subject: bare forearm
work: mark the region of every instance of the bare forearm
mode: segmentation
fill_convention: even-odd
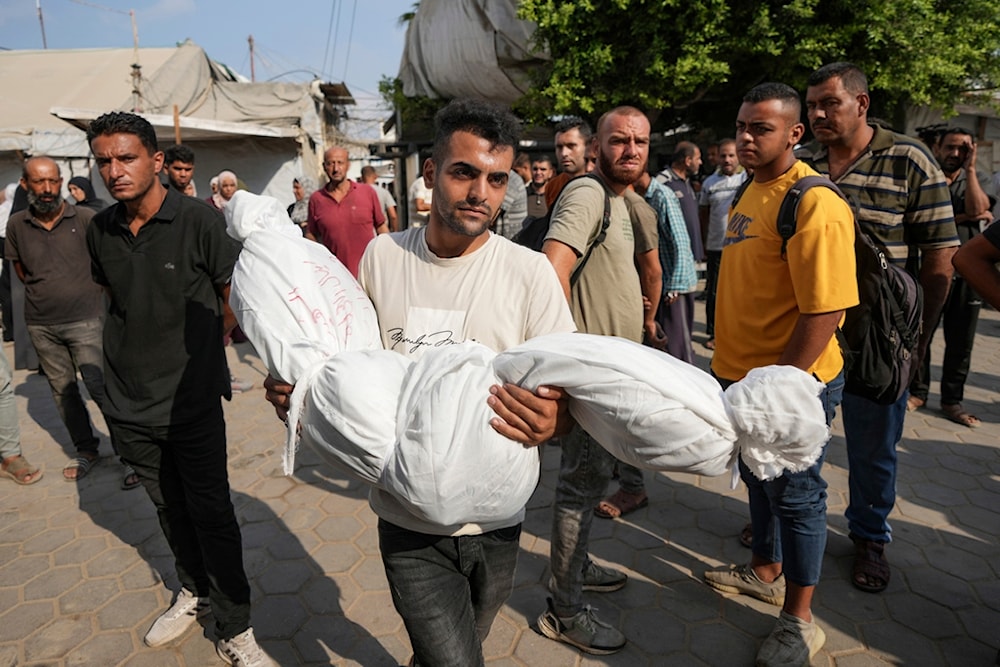
[[[641,293],[653,306],[649,309],[644,311],[644,330],[649,334],[655,332],[655,317],[656,305],[660,301],[663,281],[662,276],[662,269],[659,261],[658,253],[656,249],[637,255],[636,259],[639,270]]]
[[[923,353],[938,322],[945,301],[950,290],[953,273],[952,260],[958,247],[926,250],[922,253],[919,281],[923,290],[923,306],[922,329],[919,351]]]
[[[827,313],[815,314],[800,314],[788,343],[777,363],[781,365],[791,365],[806,371],[814,364],[835,333],[845,311],[840,310]]]
[[[990,209],[989,198],[983,190],[980,184],[975,169],[968,169],[966,176],[967,183],[964,201],[966,214],[970,220],[977,220],[989,217]]]

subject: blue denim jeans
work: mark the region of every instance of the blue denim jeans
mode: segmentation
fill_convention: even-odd
[[[753,533],[752,548],[755,555],[770,562],[782,562],[782,571],[788,581],[801,586],[815,586],[819,581],[826,542],[827,529],[826,514],[827,484],[820,474],[828,445],[824,445],[821,455],[811,468],[797,473],[786,473],[773,480],[765,482],[755,478],[741,459],[739,465],[741,476],[748,489],[750,513]],[[843,398],[844,377],[842,372],[827,384],[820,396],[826,415],[827,424],[831,424],[837,406]]]
[[[250,624],[250,589],[243,563],[242,538],[232,503],[228,478],[225,422],[221,402],[197,422],[159,427],[108,421],[112,437],[118,443],[122,459],[133,466],[156,509],[161,528],[174,557],[178,578],[183,586],[197,595],[210,597],[218,638],[228,639],[246,630]]]
[[[895,504],[897,461],[896,447],[901,438],[909,393],[905,393],[892,405],[881,405],[856,395],[844,393],[843,418],[848,459],[850,500],[845,514],[851,535],[870,541],[885,543],[891,541],[891,528],[887,519]]]
[[[482,646],[498,613],[512,591],[521,530],[520,524],[478,535],[451,537],[414,532],[380,519],[378,523],[380,549],[394,605],[404,621],[418,665],[425,667],[471,667],[484,664]]]
[[[19,424],[17,410],[13,388],[12,373],[5,351],[0,350],[0,458],[4,459],[21,455]]]
[[[577,425],[569,435],[561,439],[561,463],[553,506],[553,525],[550,552],[550,566],[557,585],[553,595],[556,614],[563,617],[575,615],[582,607],[583,573],[589,561],[588,550],[590,530],[594,514],[593,509],[606,492],[615,462],[614,457]]]
[[[78,386],[77,375],[78,370],[91,396],[99,408],[103,408],[104,398],[103,353],[102,349],[103,323],[100,318],[76,322],[50,325],[28,324],[27,328],[59,413],[77,452],[96,453],[100,440],[95,436],[87,409]]]

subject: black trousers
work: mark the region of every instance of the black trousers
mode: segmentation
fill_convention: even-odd
[[[242,540],[231,499],[228,479],[225,424],[221,403],[198,421],[181,425],[145,426],[107,420],[112,440],[117,443],[120,457],[135,469],[156,509],[161,527],[174,556],[178,578],[183,586],[199,597],[209,596],[219,638],[228,639],[246,630],[250,624],[250,589],[243,565]]]
[[[953,279],[950,291],[942,311],[941,323],[945,339],[945,351],[942,363],[941,388],[941,405],[952,405],[962,402],[964,395],[964,387],[969,371],[977,326],[982,303],[981,298],[957,272]],[[931,378],[930,369],[930,350],[928,349],[921,366],[910,387],[910,394],[925,401],[927,400]],[[957,226],[962,245],[978,233],[978,225],[961,223]]]

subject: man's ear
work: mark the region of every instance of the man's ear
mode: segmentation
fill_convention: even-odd
[[[859,108],[859,117],[865,117],[869,109],[871,104],[869,95],[866,93],[859,93],[857,97]]]
[[[432,190],[434,183],[435,169],[436,167],[433,158],[426,158],[422,168],[422,173],[425,183],[425,187]]]
[[[790,129],[789,137],[789,141],[792,146],[798,145],[805,133],[805,127],[803,123],[799,122],[793,125]]]

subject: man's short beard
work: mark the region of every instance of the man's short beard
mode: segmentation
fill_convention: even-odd
[[[632,170],[625,168],[619,167],[610,159],[601,154],[598,159],[601,175],[609,182],[626,186],[633,184],[641,175],[645,169],[645,165],[635,173],[633,178]]]
[[[63,199],[61,194],[57,194],[50,200],[45,200],[29,190],[27,193],[27,198],[30,208],[36,213],[44,215],[53,213],[58,211],[63,204]]]

